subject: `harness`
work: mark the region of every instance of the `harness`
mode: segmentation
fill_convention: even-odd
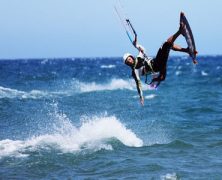
[[[148,79],[147,76],[151,74],[154,74],[155,72],[153,69],[152,62],[151,64],[152,59],[148,59],[146,56],[144,62],[147,62],[147,64],[149,67],[151,71],[149,72],[151,73],[145,72],[145,83],[149,85],[151,83],[148,83]],[[145,67],[145,69],[146,69],[146,68]]]
[[[145,83],[147,84],[151,84],[149,83],[148,82],[148,78],[147,76],[151,74],[155,74],[155,72],[153,68],[152,61],[152,59],[147,57],[146,55],[143,60],[143,58],[142,57],[143,61],[143,64],[144,68],[142,72],[142,75],[146,76],[145,77]],[[136,57],[135,59],[134,63],[135,62],[132,68],[135,69],[136,69],[136,67],[138,64],[138,60]]]
[[[147,58],[143,61],[147,62],[148,65],[151,70],[151,73],[155,73],[155,70],[154,72],[153,67],[151,63],[152,59],[147,59]]]

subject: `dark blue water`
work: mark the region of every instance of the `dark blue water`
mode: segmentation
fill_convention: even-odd
[[[145,99],[145,106],[141,108],[135,86],[130,74],[130,69],[123,65],[121,58],[67,59],[0,60],[0,179],[113,179],[222,179],[222,173],[222,56],[205,56],[199,58],[199,64],[195,67],[187,57],[174,57],[169,60],[166,80],[159,86],[158,90],[149,90],[147,85],[143,84]]]

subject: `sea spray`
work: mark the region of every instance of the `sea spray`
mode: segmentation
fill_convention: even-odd
[[[143,146],[143,141],[139,138],[136,135],[131,129],[127,129],[115,116],[96,116],[88,117],[84,116],[81,120],[81,124],[79,128],[74,125],[64,113],[59,112],[58,108],[57,103],[54,103],[54,111],[49,115],[55,117],[55,122],[51,128],[53,129],[50,134],[45,134],[32,137],[26,140],[8,140],[10,139],[0,141],[0,157],[10,156],[21,157],[28,156],[30,151],[41,149],[46,149],[51,148],[59,150],[64,153],[77,152],[87,150],[97,151],[101,149],[111,150],[113,149],[112,145],[108,140],[113,138],[118,140],[126,146],[133,147],[139,147]]]
[[[133,90],[135,89],[135,85],[131,80],[117,79],[111,79],[109,82],[100,84],[95,82],[85,83],[87,82],[81,82],[74,80],[74,86],[77,88],[79,88],[80,92],[91,92],[95,91],[114,90],[124,89]]]

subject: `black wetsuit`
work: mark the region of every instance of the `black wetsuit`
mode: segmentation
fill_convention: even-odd
[[[153,79],[151,83],[157,81],[158,81],[159,84],[161,82],[159,81],[164,81],[166,76],[167,68],[167,62],[169,55],[170,49],[171,51],[172,44],[168,42],[165,42],[159,49],[156,56],[153,60],[153,63],[152,64],[154,72],[159,72],[159,76],[158,77]]]
[[[172,46],[173,45],[168,42],[165,42],[159,49],[155,58],[147,58],[141,53],[139,54],[135,60],[134,64],[132,68],[132,75],[136,83],[139,96],[141,97],[143,96],[141,83],[140,78],[140,76],[142,76],[153,73],[159,72],[159,73],[158,77],[152,79],[151,84],[154,82],[157,82],[156,87],[160,84],[160,82],[165,80],[166,74],[167,62],[169,55],[170,50]]]

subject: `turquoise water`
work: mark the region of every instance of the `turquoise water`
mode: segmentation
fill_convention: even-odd
[[[149,90],[147,85],[143,84],[145,99],[145,107],[140,106],[136,88],[129,69],[122,64],[121,58],[56,59],[16,60],[0,60],[0,79],[0,179],[104,179],[222,179],[222,89],[222,56],[204,56],[199,58],[199,64],[195,67],[187,57],[172,57],[168,62],[168,74],[166,79],[157,90]]]

